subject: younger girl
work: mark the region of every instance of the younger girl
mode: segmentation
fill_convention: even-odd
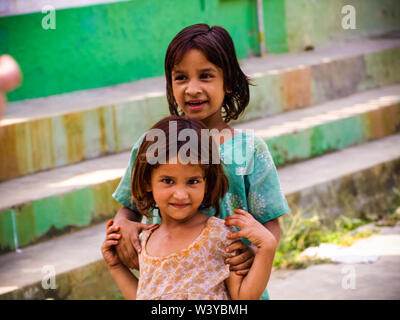
[[[279,244],[280,230],[278,217],[290,211],[288,205],[281,189],[276,169],[266,144],[261,138],[247,133],[234,130],[228,123],[241,115],[249,103],[249,81],[240,68],[231,37],[223,27],[210,27],[205,24],[197,24],[185,28],[178,33],[171,42],[167,50],[165,60],[165,69],[167,97],[171,114],[182,115],[202,121],[208,129],[216,131],[213,136],[218,145],[222,161],[226,164],[225,171],[229,181],[229,189],[221,202],[220,214],[222,218],[232,215],[235,209],[241,209],[249,213],[272,233]],[[113,197],[124,206],[115,216],[115,225],[119,226],[122,237],[116,249],[119,257],[124,264],[131,268],[137,268],[136,255],[141,249],[138,236],[141,231],[153,226],[139,223],[141,216],[138,212],[135,203],[131,201],[131,190],[130,181],[133,164],[143,135],[132,149],[130,163]],[[245,274],[251,265],[253,253],[241,241],[229,246],[232,251],[239,249],[241,253],[227,261],[238,273]],[[231,161],[240,150],[248,150],[250,155],[245,163]],[[209,215],[214,215],[213,207],[202,211]],[[269,299],[266,291],[263,298]]]
[[[107,235],[102,247],[102,253],[111,274],[127,299],[188,299],[192,300],[235,299],[260,299],[268,281],[272,266],[272,257],[276,247],[276,242],[272,234],[250,215],[242,210],[236,210],[238,214],[227,217],[226,221],[206,215],[200,211],[213,206],[217,215],[220,210],[219,202],[228,189],[228,180],[224,173],[221,163],[212,159],[213,139],[204,135],[201,129],[206,129],[200,121],[172,116],[159,121],[147,134],[139,149],[134,165],[131,183],[133,196],[137,207],[142,214],[149,216],[154,208],[158,209],[162,219],[160,226],[144,231],[140,234],[142,250],[139,256],[140,272],[139,280],[121,263],[114,249],[120,239],[119,226],[108,226]],[[224,262],[228,255],[225,249],[233,240],[244,236],[258,248],[253,264],[246,276],[240,276],[230,271]],[[164,147],[153,150],[156,144],[149,134],[156,129],[161,130],[165,135]],[[171,136],[171,123],[175,123],[177,137],[184,131],[193,140],[181,141]],[[156,160],[165,159],[165,164],[153,161],[156,154]],[[240,228],[239,232],[228,226],[236,226]],[[175,155],[170,148],[177,145]]]

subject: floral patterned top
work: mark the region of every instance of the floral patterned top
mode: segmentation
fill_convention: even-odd
[[[140,274],[137,295],[137,300],[225,300],[230,299],[228,291],[224,281],[229,277],[229,266],[224,263],[225,259],[229,256],[225,249],[232,241],[226,238],[229,233],[235,230],[231,227],[225,226],[224,221],[215,217],[210,217],[207,221],[206,225],[200,235],[189,246],[182,250],[163,257],[157,257],[151,256],[147,253],[146,246],[148,240],[153,230],[147,230],[142,232],[140,236],[142,251],[139,256]]]

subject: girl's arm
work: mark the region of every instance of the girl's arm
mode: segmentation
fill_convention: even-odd
[[[232,258],[227,259],[226,261],[230,266],[230,271],[236,271],[236,274],[243,276],[247,274],[254,260],[255,255],[258,249],[255,245],[249,246],[240,240],[235,242],[234,242],[227,247],[228,252],[233,252],[237,250],[241,253]],[[278,218],[275,218],[271,220],[264,223],[264,227],[268,229],[273,235],[276,240],[278,246],[282,234]]]
[[[120,265],[108,268],[110,273],[116,282],[122,293],[127,300],[135,300],[136,298],[138,284],[138,280],[126,266],[120,264]]]
[[[115,247],[118,243],[121,235],[116,232],[120,231],[118,226],[113,226],[113,220],[110,220],[107,225],[106,239],[103,243],[101,250],[105,261],[110,273],[116,282],[121,291],[126,299],[136,299],[136,295],[138,283],[137,279],[131,272],[127,267],[122,264],[116,252]]]
[[[268,221],[263,224],[265,228],[266,228],[272,233],[275,238],[277,242],[277,244],[279,244],[282,234],[281,227],[280,229],[280,224],[278,218],[274,218],[274,219]],[[286,214],[289,214],[290,216],[290,212]]]
[[[277,242],[274,235],[270,231],[257,221],[256,221],[252,215],[242,210],[235,210],[236,215],[225,217],[226,225],[237,226],[241,230],[228,236],[229,239],[246,238],[254,244],[257,248],[257,252],[252,265],[247,275],[243,276],[231,272],[229,277],[226,282],[231,298],[235,300],[239,300],[260,299],[267,285],[271,273],[274,256],[277,246]]]

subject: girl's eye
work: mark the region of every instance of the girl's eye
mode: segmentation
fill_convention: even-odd
[[[173,78],[175,79],[173,80],[177,81],[181,81],[186,79],[187,78],[183,75],[179,75]]]
[[[198,184],[200,181],[196,179],[192,179],[188,181],[188,184]]]
[[[213,75],[211,74],[203,74],[199,77],[203,79],[208,79],[213,78]]]
[[[166,178],[162,179],[162,182],[168,184],[172,184],[173,182],[173,180],[169,178]]]

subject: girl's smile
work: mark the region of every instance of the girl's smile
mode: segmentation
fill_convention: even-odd
[[[178,209],[183,209],[190,205],[190,203],[183,204],[175,203],[170,203],[170,205]]]
[[[183,58],[172,70],[172,84],[173,94],[178,106],[182,109],[186,116],[203,121],[206,125],[211,121],[217,123],[223,123],[221,112],[221,108],[225,97],[224,82],[223,73],[222,69],[210,62],[200,50],[192,49],[185,54]]]
[[[206,106],[206,103],[208,103],[208,100],[190,100],[186,102],[185,101],[185,106],[191,111],[195,111],[200,110]]]

